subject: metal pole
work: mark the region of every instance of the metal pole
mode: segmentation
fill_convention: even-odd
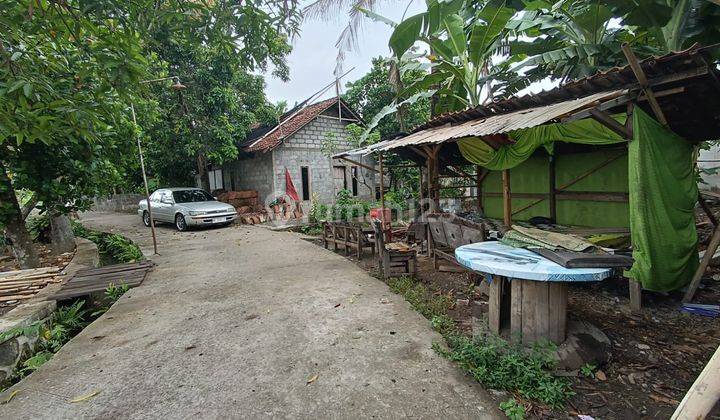
[[[153,242],[154,255],[158,255],[158,251],[157,244],[155,228],[153,215],[152,214],[149,190],[148,185],[144,163],[144,159],[143,157],[140,138],[135,131],[136,127],[137,127],[136,116],[133,103],[131,105],[131,109],[133,121],[134,135],[136,136],[137,144],[144,184],[146,195],[146,199],[148,212],[149,216]]]

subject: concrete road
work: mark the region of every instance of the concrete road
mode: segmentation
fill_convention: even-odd
[[[441,339],[422,316],[412,310],[403,298],[390,292],[387,286],[342,257],[303,240],[295,234],[242,226],[177,233],[168,226],[158,228],[161,255],[152,258],[158,265],[141,286],[128,292],[105,314],[65,345],[50,362],[3,394],[3,402],[13,390],[19,391],[8,404],[0,405],[0,418],[225,418],[230,417],[337,418],[440,418],[496,418],[502,416],[484,390],[457,367],[434,353],[431,343]],[[145,252],[152,250],[149,232],[134,215],[89,213],[82,216],[87,226],[122,233],[138,242]],[[71,399],[99,392],[83,402],[71,403]]]

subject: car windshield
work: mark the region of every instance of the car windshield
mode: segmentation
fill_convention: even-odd
[[[201,202],[210,201],[214,201],[214,198],[209,194],[203,190],[180,190],[178,191],[173,191],[172,194],[175,202],[178,203]]]

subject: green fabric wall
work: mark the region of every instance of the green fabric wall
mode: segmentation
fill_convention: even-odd
[[[627,154],[620,149],[612,149],[583,153],[563,154],[556,156],[556,184],[558,188],[582,175],[594,167],[619,154],[623,156],[566,189],[567,191],[628,192],[628,163]],[[596,227],[629,227],[629,207],[627,202],[604,202],[558,199],[556,204],[558,224]],[[510,169],[511,191],[515,193],[547,193],[549,189],[549,163],[548,156],[544,154],[534,155],[520,165]],[[513,216],[513,220],[527,220],[535,216],[549,217],[549,202],[545,200],[538,204]],[[502,197],[484,197],[483,201],[486,216],[503,219]],[[492,171],[486,178],[483,184],[483,192],[502,192],[501,171]],[[538,199],[530,198],[512,198],[512,206],[515,211]]]

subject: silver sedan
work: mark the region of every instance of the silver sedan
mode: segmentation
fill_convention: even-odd
[[[228,204],[219,202],[207,192],[198,188],[168,188],[156,190],[150,197],[150,201],[153,218],[156,222],[164,222],[173,223],[179,231],[183,231],[192,226],[228,225],[238,216],[234,207]],[[145,226],[150,227],[150,219],[146,200],[141,200],[139,204],[138,213],[141,217]]]

